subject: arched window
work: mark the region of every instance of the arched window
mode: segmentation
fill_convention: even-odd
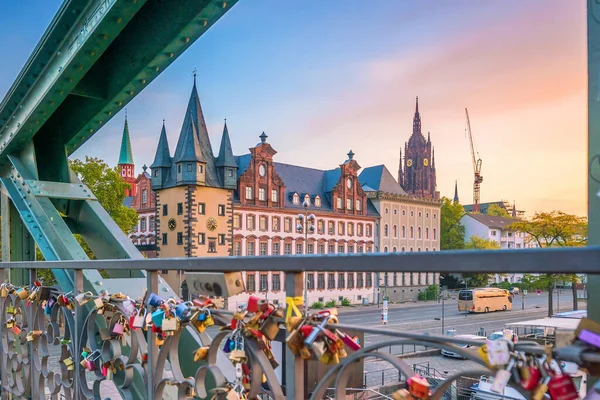
[[[410,226],[410,238],[414,238],[414,231],[413,226]]]
[[[425,239],[429,239],[429,229],[427,226],[425,229]]]
[[[422,238],[422,234],[421,227],[418,227],[418,239],[421,239]]]
[[[292,199],[293,204],[299,204],[299,195],[296,193],[294,193],[293,196],[293,201]]]
[[[309,206],[311,204],[310,199],[310,197],[307,193],[304,197],[304,202],[308,203]]]
[[[403,252],[405,252],[405,247],[402,247],[401,250]]]
[[[435,240],[437,239],[436,228],[433,228],[433,239]]]
[[[397,248],[395,247],[394,246],[392,251],[395,253],[397,252]]]
[[[317,195],[315,198],[314,203],[315,206],[317,207],[321,207],[321,200],[320,196]]]
[[[403,224],[402,229],[402,238],[406,238],[406,228]]]
[[[397,238],[397,227],[395,224],[393,227],[393,237],[396,238]]]
[[[388,237],[389,233],[388,225],[386,223],[384,226],[384,237]]]
[[[384,253],[387,253],[388,252],[388,248],[386,245],[384,248]]]

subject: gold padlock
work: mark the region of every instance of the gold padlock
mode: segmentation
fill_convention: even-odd
[[[207,347],[202,347],[195,351],[194,354],[194,361],[196,362],[204,360],[208,355],[209,347],[205,346]]]
[[[269,317],[264,320],[260,328],[261,333],[270,340],[274,340],[279,332],[279,326],[275,321],[273,318]]]

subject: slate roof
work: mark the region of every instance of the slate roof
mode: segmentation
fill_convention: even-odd
[[[372,189],[370,191],[382,191],[382,192],[400,195],[405,195],[407,194],[396,181],[384,164],[375,166],[364,168],[359,175],[359,181],[365,191],[369,191],[366,188]]]
[[[219,154],[216,160],[216,167],[231,167],[238,168],[234,158],[230,139],[226,122],[225,121],[220,147]]]
[[[125,118],[124,128],[123,130],[122,141],[120,151],[119,161],[118,164],[134,164],[132,150],[130,137],[127,118]]]
[[[308,209],[315,210],[332,210],[332,206],[330,196],[330,192],[338,181],[341,173],[339,168],[331,170],[322,170],[276,162],[273,165],[277,174],[284,182],[286,189],[284,204],[284,208],[297,209],[304,209],[302,201],[305,194],[311,195],[311,205]],[[239,168],[239,177],[245,172],[251,159],[251,154],[246,154],[241,156],[233,156]],[[367,202],[368,206],[367,211],[367,216],[374,216],[379,215],[377,211],[371,203]],[[301,204],[293,204],[292,197],[294,193],[299,193]],[[314,199],[317,195],[321,198],[322,207],[314,207]]]
[[[474,214],[468,214],[466,215],[489,227],[493,229],[503,229],[515,222],[519,221],[519,219],[488,215],[484,214],[472,213]]]
[[[174,157],[174,163],[183,162],[194,162],[201,161],[206,162],[203,158],[198,137],[198,133],[192,120],[188,120],[188,126],[183,129],[179,138]]]
[[[163,119],[163,124],[154,161],[149,168],[167,167],[171,167],[171,159],[169,146],[167,138],[166,130],[164,121]]]

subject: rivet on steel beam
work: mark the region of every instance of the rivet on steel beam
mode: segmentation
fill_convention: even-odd
[[[189,37],[185,37],[184,40],[186,43],[189,43],[190,39]]]
[[[102,286],[102,281],[96,281],[95,284],[99,286]]]
[[[91,50],[89,54],[91,55],[89,56],[93,56],[97,53],[96,52],[92,50],[92,52]]]
[[[56,103],[54,101],[50,101],[49,105],[50,104],[52,106]]]
[[[169,57],[172,58],[174,57],[174,53],[169,53]]]
[[[103,40],[107,40],[108,39],[108,35],[106,34],[101,34],[100,33],[99,38]]]
[[[97,122],[100,124],[103,124],[103,120],[101,120]]]
[[[110,116],[112,115],[112,111],[108,111],[106,114]]]
[[[94,132],[94,129],[89,129],[89,132],[92,133]]]
[[[119,16],[116,20],[116,21],[118,24],[122,22],[122,18],[120,17]]]
[[[134,93],[133,89],[132,91],[131,89],[128,93],[130,94],[128,95],[133,95]]]
[[[168,289],[165,287],[163,287],[163,291],[166,292],[168,292]]]
[[[160,69],[160,67],[158,66],[157,67],[156,65],[155,70],[157,73]]]
[[[145,85],[146,84],[146,80],[144,79],[141,80],[142,85]]]
[[[227,7],[227,3],[225,0],[222,5],[223,8],[226,8]]]

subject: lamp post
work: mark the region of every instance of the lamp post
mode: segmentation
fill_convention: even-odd
[[[305,200],[303,203],[304,209],[304,213],[298,215],[298,223],[296,227],[298,233],[304,233],[304,254],[308,254],[308,245],[307,241],[309,232],[314,235],[315,228],[314,224],[315,220],[315,214],[310,214],[309,216],[308,210],[309,202]],[[308,297],[307,278],[306,271],[303,272],[304,288],[304,298],[305,310],[308,310],[309,307],[308,302]]]

